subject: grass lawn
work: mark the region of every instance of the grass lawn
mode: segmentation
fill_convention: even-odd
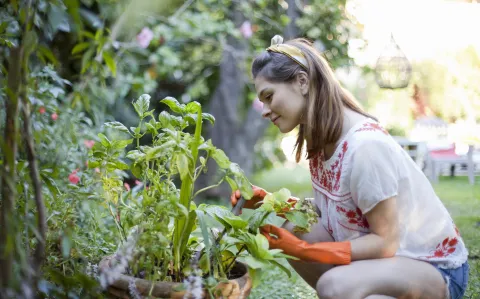
[[[475,299],[480,298],[480,180],[478,176],[475,186],[469,185],[466,177],[441,177],[439,183],[434,186],[435,190],[450,212],[466,244],[470,254],[469,261],[471,269],[469,283],[465,298]],[[258,287],[253,289],[249,298],[317,298],[316,292],[297,275],[293,272],[292,278],[288,278],[284,273],[274,269],[267,269],[262,277],[262,281]],[[252,183],[262,187],[269,191],[276,191],[283,187],[290,189],[295,196],[312,197],[312,190],[309,171],[301,167],[276,169],[261,173],[252,178]],[[286,260],[284,264],[288,266]]]

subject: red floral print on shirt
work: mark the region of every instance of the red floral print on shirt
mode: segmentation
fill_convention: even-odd
[[[342,172],[342,166],[344,157],[346,152],[348,148],[348,142],[345,141],[341,146],[341,152],[337,155],[336,160],[332,163],[330,167],[327,167],[324,162],[324,157],[323,153],[320,154],[311,159],[309,164],[311,173],[312,179],[317,185],[331,193],[334,191],[338,191],[340,187],[340,180]]]
[[[367,220],[363,215],[361,211],[358,207],[354,210],[346,209],[340,206],[336,207],[337,212],[339,212],[346,216],[348,219],[348,223],[357,225],[359,227],[367,229],[369,228],[369,224]]]
[[[427,258],[442,258],[447,256],[455,252],[458,241],[457,237],[446,237],[442,242],[438,244],[435,250],[433,251],[431,256],[427,256]]]
[[[382,132],[387,135],[389,134],[387,130],[380,126],[379,124],[375,123],[365,123],[362,128],[357,129],[355,132],[364,131],[377,131],[377,130]]]

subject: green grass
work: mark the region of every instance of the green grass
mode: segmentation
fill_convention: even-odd
[[[478,177],[475,186],[469,185],[466,177],[441,177],[439,183],[434,185],[436,192],[451,214],[469,250],[470,276],[468,287],[465,298],[475,299],[480,298],[480,181]],[[257,288],[253,289],[249,298],[253,299],[262,298],[317,298],[316,292],[295,273],[289,278],[282,272],[276,269],[265,269],[261,282]],[[312,197],[312,191],[309,170],[301,167],[296,167],[292,169],[286,168],[275,169],[257,174],[251,182],[272,192],[284,187],[289,189],[293,195],[301,197]],[[285,261],[286,266],[290,268]]]

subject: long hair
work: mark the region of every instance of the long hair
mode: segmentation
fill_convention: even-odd
[[[279,53],[265,51],[253,60],[252,71],[253,78],[262,77],[271,82],[277,83],[281,82],[288,83],[293,81],[299,72],[304,71],[308,74],[309,82],[309,88],[307,98],[306,122],[301,124],[295,146],[296,150],[296,162],[300,160],[305,138],[307,142],[307,160],[315,154],[323,151],[327,144],[335,144],[341,136],[343,125],[343,109],[346,107],[367,117],[376,119],[365,112],[356,102],[353,96],[340,85],[327,61],[322,56],[320,52],[314,48],[312,43],[308,40],[303,38],[298,38],[285,42],[301,50],[307,61],[307,70],[287,56]]]

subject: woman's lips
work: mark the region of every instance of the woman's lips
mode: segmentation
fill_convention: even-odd
[[[273,119],[272,120],[273,123],[276,124],[277,124],[278,118],[279,120],[280,116],[278,116]]]

